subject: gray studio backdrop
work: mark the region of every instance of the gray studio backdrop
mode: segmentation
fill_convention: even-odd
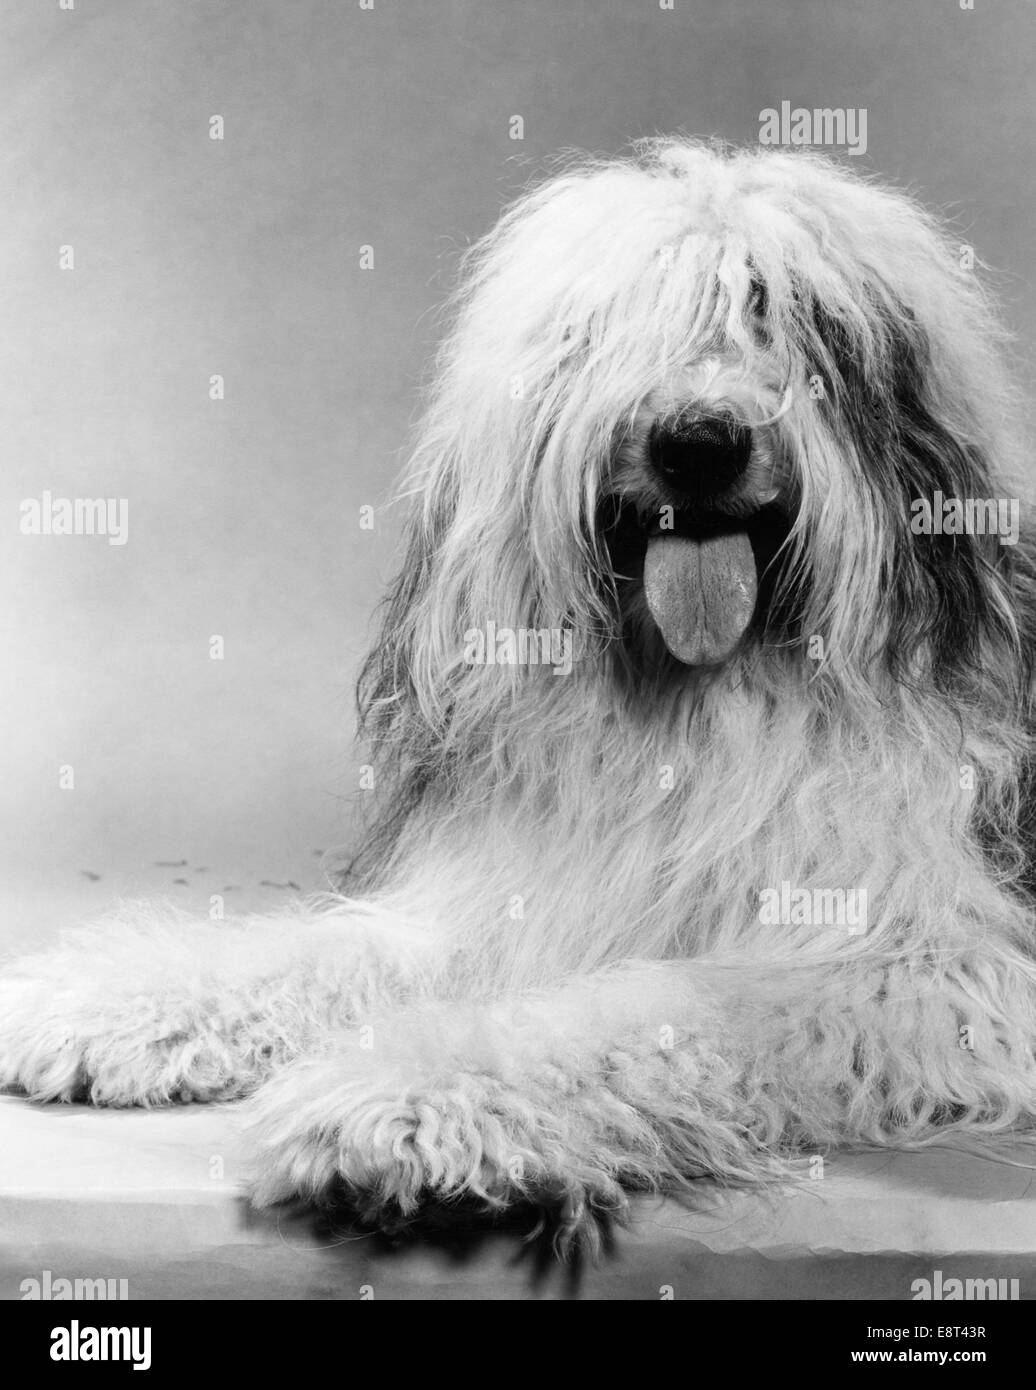
[[[15,905],[6,930],[20,932],[121,892],[157,886],[194,903],[232,883],[240,901],[264,901],[260,881],[315,883],[319,850],[349,842],[355,815],[351,686],[398,533],[390,517],[363,532],[359,508],[384,501],[404,450],[441,302],[461,250],[560,147],[618,152],[631,138],[676,130],[754,141],[766,106],[867,108],[868,150],[852,162],[913,186],[931,203],[954,212],[984,257],[998,268],[1009,318],[1024,347],[1031,338],[1034,135],[1032,64],[1036,7],[1027,0],[858,0],[672,0],[372,0],[73,0],[3,0],[0,4],[0,167],[2,173],[0,349],[4,614],[3,882]],[[50,496],[129,499],[129,539],[20,534],[20,505]],[[374,269],[359,268],[362,245],[374,247]],[[223,377],[225,399],[210,399],[212,377]],[[210,659],[212,637],[224,640],[223,660]]]

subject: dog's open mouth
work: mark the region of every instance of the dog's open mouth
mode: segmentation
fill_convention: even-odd
[[[649,537],[646,548],[643,583],[646,603],[671,655],[688,666],[715,665],[729,658],[745,633],[754,614],[757,597],[756,565],[746,530],[735,530],[700,536],[684,535],[664,530]]]
[[[687,667],[715,667],[730,659],[751,631],[762,632],[780,616],[777,611],[779,555],[791,528],[785,509],[771,502],[745,514],[675,510],[665,527],[654,517],[647,523],[634,502],[614,497],[606,501],[601,519],[619,591],[640,587],[648,613],[671,656]]]

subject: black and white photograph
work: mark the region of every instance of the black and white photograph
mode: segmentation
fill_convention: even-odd
[[[308,1342],[362,1326],[288,1303],[704,1301],[706,1350],[738,1329],[743,1367],[781,1367],[764,1327],[813,1327],[787,1367],[821,1367],[818,1302],[843,1305],[824,1364],[1000,1362],[1021,1318],[998,1305],[1036,1298],[1036,544],[1033,527],[1036,163],[1030,0],[0,0],[0,337],[6,756],[0,926],[0,1290],[6,1336],[42,1367],[104,1361],[156,1374],[175,1365],[167,1302],[274,1304],[243,1343],[305,1315]]]

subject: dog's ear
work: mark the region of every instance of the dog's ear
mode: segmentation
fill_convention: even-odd
[[[378,631],[360,673],[357,689],[361,734],[378,742],[390,736],[396,727],[407,722],[416,698],[413,655],[414,624],[413,615],[417,599],[429,581],[432,551],[429,547],[428,529],[421,518],[413,517],[409,522],[402,563],[381,603]]]
[[[889,628],[886,652],[893,675],[901,679],[924,662],[937,687],[960,698],[985,686],[990,662],[1017,666],[1023,658],[1018,635],[1022,624],[1015,570],[1019,558],[993,534],[915,534],[910,525],[920,498],[933,506],[937,493],[947,499],[995,499],[995,470],[977,435],[945,423],[931,389],[933,374],[931,344],[923,326],[908,306],[876,298],[866,309],[875,340],[866,353],[847,324],[813,301],[813,328],[826,360],[820,370],[835,373],[835,388],[824,403],[840,438],[853,441],[872,504],[882,510],[891,544],[881,559]]]
[[[386,868],[402,831],[442,769],[439,742],[424,715],[418,684],[418,601],[431,582],[435,555],[452,523],[456,504],[448,490],[440,487],[426,504],[415,509],[409,520],[402,563],[381,605],[379,629],[360,672],[357,685],[358,732],[367,742],[381,793],[374,798],[375,816],[360,849],[342,873],[339,887],[371,887],[375,876]]]

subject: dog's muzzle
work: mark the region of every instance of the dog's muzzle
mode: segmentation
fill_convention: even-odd
[[[733,420],[721,417],[654,425],[648,443],[649,462],[663,486],[680,500],[681,514],[688,508],[704,518],[693,532],[661,524],[648,538],[644,567],[644,592],[647,605],[671,655],[689,666],[712,666],[729,658],[751,622],[757,599],[757,570],[748,532],[721,511],[711,515],[725,497],[735,493],[748,467],[752,447],[750,430]]]

